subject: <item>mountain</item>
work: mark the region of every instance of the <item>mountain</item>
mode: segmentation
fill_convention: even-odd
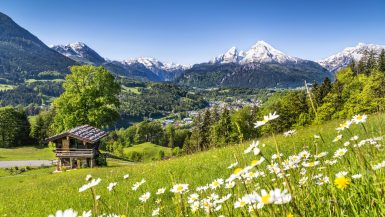
[[[154,58],[144,57],[140,57],[142,58],[133,59],[129,59],[121,62],[124,64],[128,67],[129,67],[136,64],[141,64],[143,65],[152,72],[157,75],[160,79],[164,81],[168,81],[173,80],[183,74],[184,70],[188,69],[190,67],[184,65],[172,63],[165,63],[158,60]]]
[[[342,51],[325,59],[318,61],[318,63],[330,71],[334,73],[340,69],[345,67],[353,61],[351,60],[358,61],[363,57],[363,56],[366,52],[373,51],[377,54],[379,54],[383,48],[384,49],[385,49],[385,45],[381,45],[369,44],[360,43],[354,47],[348,47],[346,48]]]
[[[51,46],[51,48],[65,56],[70,58],[78,62],[85,64],[91,64],[99,66],[101,65],[105,67],[112,72],[118,75],[125,76],[130,78],[142,80],[159,81],[169,81],[174,79],[182,75],[184,71],[188,66],[172,63],[168,63],[162,62],[154,58],[146,57],[142,57],[134,59],[129,59],[122,61],[107,60],[100,56],[98,53],[82,42],[77,42],[72,44],[64,45],[55,45]]]
[[[100,65],[107,61],[96,52],[85,44],[81,42],[72,43],[72,44],[64,45],[58,45],[50,46],[51,49],[53,49],[58,52],[65,56],[70,58],[78,62],[84,63],[87,64]]]
[[[11,18],[0,12],[0,82],[21,82],[27,78],[34,78],[38,76],[40,72],[47,71],[58,71],[64,74],[65,73],[69,72],[68,67],[77,63],[71,59],[64,56],[51,49],[47,46],[35,36],[14,22]]]
[[[271,62],[280,63],[296,62],[302,59],[289,56],[278,50],[274,48],[269,44],[264,41],[258,41],[247,51],[238,51],[236,47],[232,47],[226,52],[210,61],[208,63],[217,64],[236,63],[244,65],[250,63],[273,63]]]
[[[195,64],[192,68],[185,71],[184,75],[177,79],[176,83],[187,85],[201,87],[226,86],[237,87],[248,87],[265,88],[282,87],[282,88],[303,86],[305,80],[309,82],[317,81],[320,82],[326,77],[334,78],[330,72],[317,63],[309,60],[305,60],[295,57],[291,57],[276,49],[264,41],[259,41],[246,51],[239,51],[234,47],[230,48],[227,52],[211,60],[207,63]]]

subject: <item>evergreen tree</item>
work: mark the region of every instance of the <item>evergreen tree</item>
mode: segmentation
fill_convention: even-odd
[[[210,145],[210,138],[209,140],[210,133],[211,123],[212,125],[211,117],[211,113],[209,109],[206,109],[203,117],[202,122],[199,126],[200,137],[201,137],[199,145],[201,150],[206,150]]]
[[[332,85],[331,81],[327,76],[323,81],[319,89],[319,95],[317,101],[319,104],[317,105],[321,105],[323,102],[323,98],[331,91]]]
[[[378,61],[378,69],[383,72],[385,72],[385,51],[383,48],[379,56]]]
[[[352,60],[348,66],[349,67],[350,67],[354,74],[354,75],[358,75],[357,64],[355,60],[353,58]]]
[[[231,143],[232,141],[233,128],[231,118],[230,111],[225,107],[222,112],[219,120],[215,127],[215,136],[217,139],[217,144],[214,145],[218,146],[224,146]]]
[[[368,75],[372,72],[371,71],[375,69],[376,67],[377,62],[376,59],[375,52],[373,50],[369,50],[371,51],[368,51],[366,55],[367,55],[366,60],[367,58],[366,65],[365,74]]]
[[[167,138],[167,144],[168,142],[167,146],[170,148],[174,148],[175,144],[175,131],[174,127],[171,124],[167,125],[165,132],[166,130],[166,133],[165,134]]]

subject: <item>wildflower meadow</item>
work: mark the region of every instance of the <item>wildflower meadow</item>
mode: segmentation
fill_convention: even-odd
[[[21,201],[21,196],[17,196],[12,208],[22,210],[28,216],[33,216],[34,210],[38,213],[46,213],[49,217],[125,216],[286,216],[385,216],[384,197],[384,170],[385,164],[383,130],[384,115],[374,115],[369,118],[363,114],[357,114],[349,120],[330,123],[323,125],[288,131],[280,135],[273,134],[269,137],[256,139],[247,143],[208,151],[165,161],[133,165],[122,167],[93,169],[41,176],[32,181],[36,189],[28,189],[32,184],[21,176],[12,180],[21,183],[19,189],[9,188],[9,193],[19,191],[25,201],[32,200],[25,204],[28,208],[16,203]],[[266,116],[263,120],[255,123],[255,127],[264,127],[279,118],[279,114],[274,113]],[[32,205],[38,191],[41,195],[42,202],[37,203],[44,208],[36,208],[37,204]],[[1,211],[11,213],[10,207],[3,206]],[[64,183],[58,183],[65,177]],[[6,199],[1,194],[2,202]]]

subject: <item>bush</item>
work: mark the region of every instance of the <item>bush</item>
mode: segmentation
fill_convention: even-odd
[[[142,155],[144,154],[136,151],[133,151],[129,153],[128,156],[127,156],[129,160],[136,162],[142,161],[144,156]]]
[[[172,155],[175,156],[179,156],[181,153],[181,149],[179,147],[175,147],[172,151]]]
[[[106,158],[103,154],[99,154],[95,159],[97,167],[98,166],[107,166],[107,162]]]
[[[159,155],[159,159],[162,160],[165,156],[165,152],[162,150],[160,150],[158,154]]]

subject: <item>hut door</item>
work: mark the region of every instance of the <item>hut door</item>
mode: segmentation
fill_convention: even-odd
[[[62,140],[63,150],[67,150],[68,152],[69,148],[69,140],[68,139],[64,139]]]

